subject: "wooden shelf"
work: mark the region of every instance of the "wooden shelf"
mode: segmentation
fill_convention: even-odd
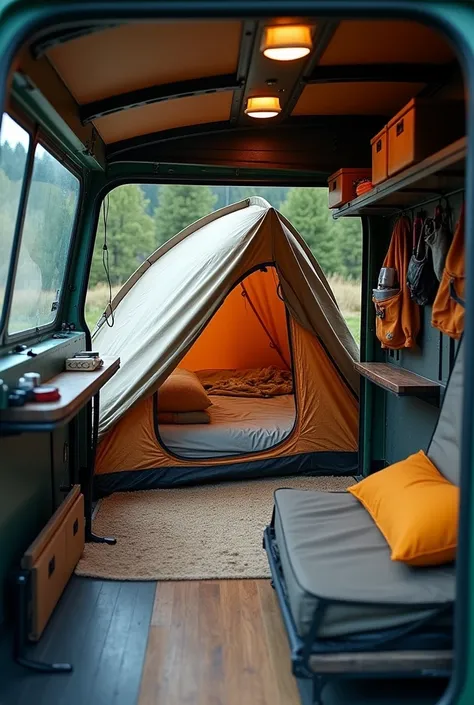
[[[366,214],[386,214],[413,206],[431,197],[435,197],[464,187],[465,160],[467,149],[467,138],[463,137],[431,156],[381,183],[368,192],[356,198],[338,209],[333,210],[333,217],[358,216]]]
[[[112,357],[105,357],[103,367],[97,370],[85,372],[64,371],[46,382],[58,387],[61,395],[58,401],[46,403],[27,403],[23,407],[11,408],[0,411],[0,431],[15,431],[22,432],[42,430],[51,430],[68,422],[79,412],[117,371],[120,365],[120,358]]]
[[[392,393],[398,396],[405,396],[428,397],[432,399],[439,399],[440,393],[440,385],[437,383],[404,369],[392,364],[371,362],[361,363],[355,362],[354,366],[357,371],[372,382]]]

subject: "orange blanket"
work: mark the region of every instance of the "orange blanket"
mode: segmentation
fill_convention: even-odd
[[[197,373],[206,391],[210,395],[268,398],[293,393],[293,384],[291,371],[280,369],[274,366],[264,368],[241,370],[205,370]]]

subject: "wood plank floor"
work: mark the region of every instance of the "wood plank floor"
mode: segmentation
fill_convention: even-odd
[[[31,657],[39,660],[72,662],[74,669],[72,674],[39,674],[20,667],[11,658],[11,632],[5,632],[0,639],[0,705],[84,705],[89,702],[95,705],[136,705],[138,697],[156,586],[154,582],[124,582],[96,580],[73,577],[61,599],[40,642],[29,649]]]
[[[41,641],[31,648],[31,657],[54,661],[71,661],[75,667],[72,674],[55,675],[39,674],[21,668],[11,659],[11,633],[6,629],[0,635],[0,705],[172,705],[311,705],[311,683],[299,681],[300,699],[295,680],[291,674],[288,647],[274,592],[267,581],[207,581],[152,583],[120,582],[73,578],[60,601]],[[331,684],[324,690],[323,705],[435,705],[439,702],[446,684],[427,679],[420,681],[369,681],[353,680]]]
[[[157,587],[138,705],[239,705],[246,703],[253,705],[301,705],[296,682],[291,674],[289,652],[275,596],[268,580],[234,580],[228,581],[160,582]]]

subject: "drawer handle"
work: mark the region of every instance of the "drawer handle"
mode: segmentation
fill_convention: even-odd
[[[49,562],[48,567],[48,577],[51,577],[55,570],[55,556],[53,556]]]
[[[381,152],[382,148],[382,141],[383,140],[379,139],[376,144],[376,151],[377,153]]]
[[[78,532],[79,526],[79,524],[77,517],[73,525],[73,533],[74,537]]]
[[[331,185],[331,189],[332,191],[336,190],[337,185],[337,181],[335,180],[334,180]]]
[[[397,136],[401,135],[404,131],[404,120],[402,119],[397,123],[396,128],[396,136]]]

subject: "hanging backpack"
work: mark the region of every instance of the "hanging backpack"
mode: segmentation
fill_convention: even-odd
[[[439,282],[441,281],[445,265],[446,257],[452,241],[452,234],[450,225],[448,212],[439,205],[436,209],[434,218],[429,218],[425,219],[424,236],[425,241],[431,252],[434,271]]]
[[[373,298],[376,315],[376,334],[383,348],[395,349],[410,348],[415,346],[420,324],[419,308],[411,299],[406,282],[406,278],[409,259],[411,227],[411,221],[406,216],[402,216],[396,222],[393,229],[390,245],[382,266],[396,270],[400,288],[387,292],[388,298],[379,299],[375,294]]]
[[[412,300],[417,304],[421,306],[433,303],[438,287],[438,282],[434,271],[431,250],[426,244],[424,234],[426,222],[423,218],[421,214],[418,214],[413,223],[413,251],[408,265],[406,282]]]

